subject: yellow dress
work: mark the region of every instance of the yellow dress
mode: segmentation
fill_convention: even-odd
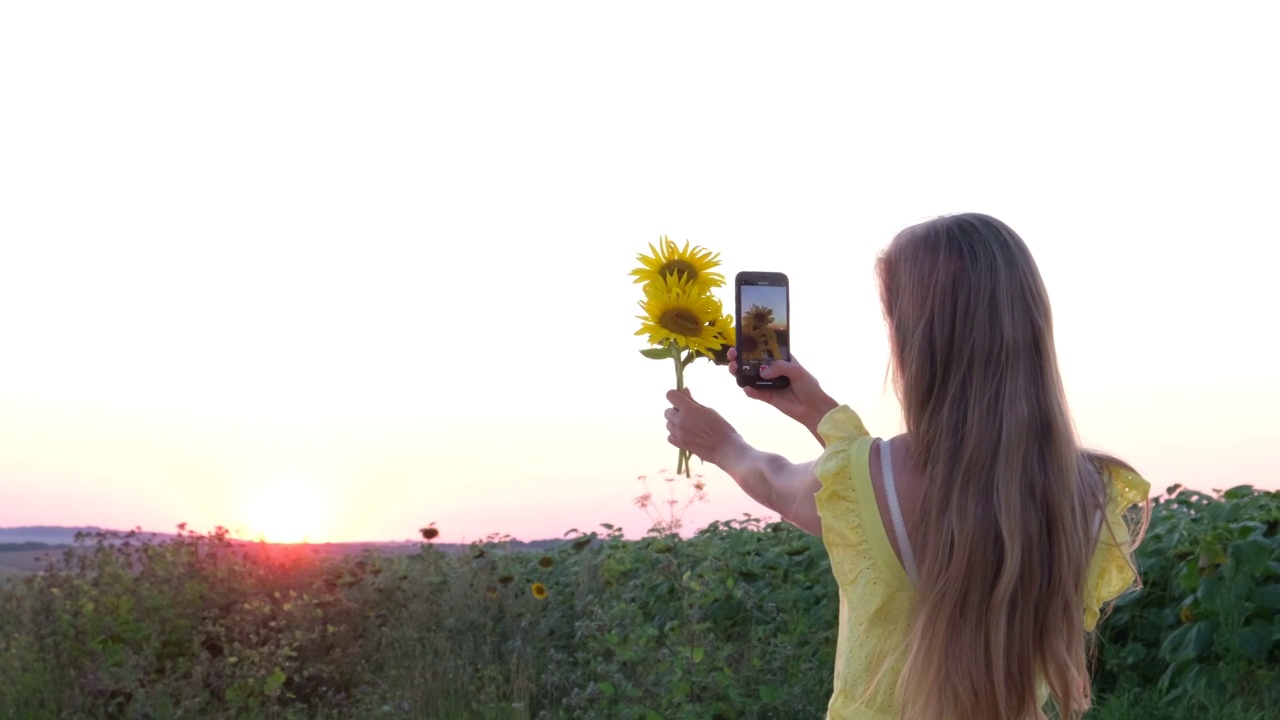
[[[870,450],[875,439],[869,435],[858,415],[845,405],[829,411],[817,428],[827,447],[815,470],[823,488],[815,495],[824,541],[839,590],[839,622],[833,693],[826,713],[829,720],[900,720],[895,695],[903,659],[901,654],[886,667],[885,662],[906,646],[915,596],[913,585],[895,554],[880,515],[870,475]],[[1150,484],[1137,475],[1109,465],[1108,492],[1105,520],[1113,532],[1104,532],[1092,560],[1083,603],[1086,630],[1095,628],[1101,605],[1131,587],[1135,578],[1129,563],[1128,530],[1122,515],[1130,507],[1147,499]],[[875,682],[882,667],[885,677]],[[1121,545],[1109,540],[1119,537]]]

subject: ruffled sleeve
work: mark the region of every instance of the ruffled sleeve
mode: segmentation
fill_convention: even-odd
[[[1108,495],[1096,550],[1093,556],[1086,581],[1085,596],[1085,629],[1091,631],[1096,627],[1102,605],[1114,599],[1132,587],[1137,579],[1132,562],[1132,531],[1125,518],[1127,511],[1133,506],[1147,501],[1150,490],[1149,482],[1127,469],[1110,464],[1105,466]]]
[[[835,478],[846,479],[852,470],[851,455],[859,441],[869,440],[870,436],[859,416],[848,405],[840,405],[827,413],[817,426],[817,432],[822,439],[826,449],[815,468],[818,479],[825,486],[830,486]]]
[[[837,443],[854,440],[870,436],[859,416],[848,405],[840,405],[827,413],[820,422],[816,429],[827,447]]]

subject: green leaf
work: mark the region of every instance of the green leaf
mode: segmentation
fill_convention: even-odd
[[[277,695],[286,679],[286,675],[280,668],[276,668],[272,674],[265,680],[264,687],[264,693],[271,698]]]
[[[1178,576],[1178,582],[1182,589],[1189,592],[1195,590],[1200,583],[1200,574],[1197,560],[1190,558],[1183,562],[1182,569]]]
[[[1199,657],[1205,653],[1213,644],[1215,633],[1215,626],[1209,622],[1194,623],[1184,646],[1181,651],[1181,655],[1189,659]]]
[[[1169,664],[1160,678],[1157,683],[1157,688],[1160,693],[1165,696],[1166,700],[1173,695],[1182,692],[1183,688],[1179,687],[1172,693],[1169,692],[1169,687],[1173,682],[1175,674],[1181,669],[1181,664],[1176,662]]]
[[[1218,604],[1224,593],[1221,580],[1217,575],[1210,575],[1201,579],[1196,590],[1196,596],[1202,603],[1212,606]]]
[[[1272,550],[1271,543],[1263,537],[1253,536],[1231,543],[1228,550],[1231,557],[1238,565],[1240,569],[1246,572],[1261,574],[1272,556]]]
[[[669,348],[659,347],[651,347],[639,351],[644,357],[657,360],[670,360],[672,357],[672,353]]]
[[[1256,536],[1264,536],[1266,531],[1266,526],[1262,523],[1254,521],[1242,521],[1231,524],[1235,538],[1240,539],[1250,538]]]
[[[1163,644],[1163,653],[1170,659],[1176,662],[1193,660],[1201,655],[1212,646],[1214,634],[1214,626],[1208,621],[1188,624],[1180,627],[1167,637]]]
[[[703,660],[705,653],[704,648],[700,647],[694,647],[692,653],[693,663],[699,663]]]
[[[1239,500],[1248,498],[1254,494],[1254,488],[1249,485],[1240,485],[1227,490],[1221,496],[1226,500]]]
[[[616,693],[616,689],[614,685],[607,681],[603,681],[596,684],[601,693],[607,697],[612,696]]]
[[[1118,657],[1119,662],[1124,666],[1134,666],[1147,661],[1148,652],[1147,648],[1140,644],[1136,643],[1130,643],[1121,650]]]
[[[1256,588],[1253,593],[1253,601],[1258,604],[1272,610],[1280,610],[1280,584],[1269,584],[1271,585],[1261,586]]]
[[[1255,620],[1252,624],[1237,631],[1237,639],[1242,655],[1249,660],[1260,663],[1265,662],[1270,654],[1273,643],[1273,627],[1265,621]]]

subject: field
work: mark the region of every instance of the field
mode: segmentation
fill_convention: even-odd
[[[46,558],[61,551],[58,547],[42,550],[28,550],[0,551],[0,582],[23,577],[39,570],[43,566],[39,558]]]
[[[788,526],[747,519],[711,524],[689,539],[659,530],[632,542],[610,525],[589,533],[568,532],[564,541],[543,549],[516,548],[503,537],[448,553],[425,541],[411,552],[328,553],[314,548],[236,543],[221,534],[182,533],[158,544],[107,532],[83,538],[75,551],[0,592],[0,718],[434,718],[531,720],[535,718],[820,718],[831,687],[837,594],[821,542]],[[1146,587],[1117,603],[1098,636],[1094,719],[1253,720],[1280,717],[1280,493],[1237,488],[1215,497],[1187,491],[1159,499],[1139,561]]]
[[[41,558],[48,558],[60,552],[63,548],[49,548],[42,550],[21,550],[0,552],[0,577],[25,575],[39,570],[42,565]]]

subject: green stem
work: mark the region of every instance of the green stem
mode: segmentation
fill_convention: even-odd
[[[679,345],[672,341],[670,346],[672,358],[675,364],[676,380],[676,388],[678,392],[684,390],[683,372],[685,365],[682,361],[680,349]],[[682,449],[678,451],[678,457],[676,471],[677,475],[683,473],[688,477],[690,473],[688,465],[688,453]]]
[[[675,363],[676,377],[676,390],[684,390],[683,377],[683,365],[679,346],[673,343],[671,346],[671,351],[672,357]]]

